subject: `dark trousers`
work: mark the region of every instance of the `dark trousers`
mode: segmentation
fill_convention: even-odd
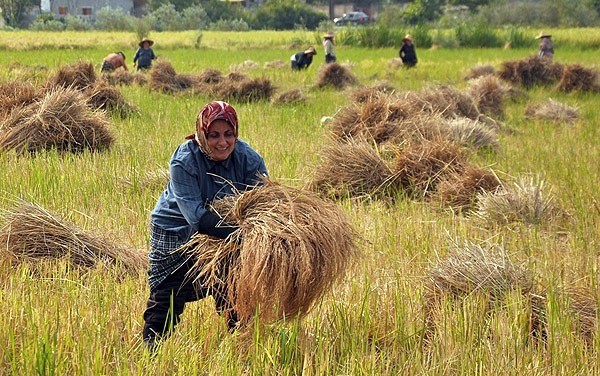
[[[222,315],[227,319],[227,324],[230,331],[234,329],[238,320],[235,311],[232,309],[225,296],[224,288],[217,290],[213,289],[209,291],[205,288],[200,290],[196,290],[191,279],[186,277],[186,274],[193,264],[188,262],[175,272],[167,277],[154,291],[151,291],[143,317],[145,322],[143,333],[143,340],[149,342],[153,342],[157,338],[165,338],[172,333],[175,327],[180,322],[180,316],[183,312],[186,303],[196,301],[212,295],[215,300],[217,312]]]
[[[326,54],[325,57],[325,62],[328,63],[336,62],[336,57],[330,54]]]

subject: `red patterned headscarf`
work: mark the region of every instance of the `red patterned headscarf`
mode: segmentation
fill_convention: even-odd
[[[199,112],[196,119],[196,133],[188,136],[185,138],[193,140],[199,145],[202,152],[210,158],[208,152],[208,148],[206,144],[206,135],[212,122],[216,120],[224,120],[233,126],[234,136],[238,137],[238,123],[237,114],[234,108],[226,102],[220,101],[212,101],[204,106]]]

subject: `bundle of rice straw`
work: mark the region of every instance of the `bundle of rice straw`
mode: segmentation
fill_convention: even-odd
[[[46,90],[51,90],[52,88],[61,87],[66,88],[70,87],[79,90],[84,90],[94,85],[96,81],[97,77],[92,63],[90,62],[78,61],[80,62],[60,67],[58,72],[48,80],[45,86]]]
[[[267,68],[284,68],[288,66],[283,60],[276,60],[272,61],[269,61],[264,63],[264,67]]]
[[[34,152],[51,149],[55,149],[59,151],[80,152],[87,149],[91,151],[100,151],[109,148],[114,140],[109,128],[109,124],[103,113],[90,110],[85,97],[80,92],[70,88],[64,88],[58,87],[48,92],[43,99],[27,106],[16,109],[0,124],[0,149],[7,150],[14,150],[18,153]]]
[[[476,148],[489,148],[494,149],[499,146],[498,138],[495,130],[492,128],[479,121],[461,117],[450,119],[440,123],[440,134],[444,139],[455,142],[462,146]]]
[[[272,102],[276,104],[290,104],[305,103],[307,99],[305,95],[303,94],[301,89],[298,88],[286,91],[277,95],[273,98]]]
[[[578,109],[553,100],[549,99],[543,103],[528,105],[525,111],[525,116],[530,119],[548,120],[556,122],[562,122],[570,124],[575,122],[579,118]]]
[[[170,93],[182,91],[192,87],[194,83],[194,78],[189,75],[178,75],[170,62],[165,60],[160,60],[153,64],[150,70],[150,82],[151,88],[160,91]]]
[[[103,73],[100,77],[110,85],[125,85],[127,86],[133,84],[135,79],[136,74],[126,71],[122,69],[118,69],[114,71],[109,73]]]
[[[570,312],[573,317],[573,322],[577,333],[581,334],[588,344],[593,343],[594,337],[598,327],[598,299],[590,288],[576,287],[573,286],[566,289],[565,294],[569,305],[568,307]]]
[[[471,81],[469,85],[469,93],[474,100],[477,107],[480,112],[491,116],[503,117],[504,113],[504,100],[508,97],[509,87],[498,78],[492,75],[487,75]]]
[[[253,78],[255,79],[246,78],[239,80],[232,78],[234,75],[230,74],[227,78],[227,80],[219,84],[214,88],[214,92],[217,97],[244,102],[251,102],[261,100],[269,100],[276,89],[268,78]]]
[[[389,187],[389,179],[392,174],[391,169],[379,153],[369,142],[359,139],[355,140],[351,139],[342,142],[331,139],[323,148],[321,154],[321,163],[317,168],[310,184],[311,189],[321,192],[331,197],[356,196],[366,195],[373,196],[384,194]]]
[[[459,116],[476,120],[480,115],[476,105],[472,98],[468,95],[451,86],[446,86],[442,85],[438,86],[429,87],[420,92],[406,92],[400,100],[406,101],[412,114],[421,113],[438,113],[443,115],[444,117],[451,118]]]
[[[568,65],[564,67],[557,88],[559,90],[568,93],[574,91],[585,92],[596,91],[600,91],[600,75],[597,70],[590,68],[586,68],[579,65]]]
[[[352,93],[352,95],[354,102],[363,103],[367,101],[371,97],[379,95],[381,93],[393,94],[396,90],[394,87],[386,83],[380,83],[375,85],[363,87],[356,90]]]
[[[390,179],[393,181],[393,185],[402,187],[410,196],[417,198],[423,198],[436,190],[438,184],[445,176],[463,172],[467,162],[467,157],[464,151],[454,143],[443,141],[424,141],[421,143],[412,144],[403,149],[394,162],[392,167],[393,175]]]
[[[219,203],[215,206],[226,222],[240,226],[239,230],[231,236],[243,238],[242,246],[201,235],[195,235],[186,247],[197,259],[190,273],[200,283],[206,287],[222,286],[224,280],[227,284],[227,296],[242,323],[247,323],[259,310],[261,323],[308,313],[315,301],[330,289],[334,283],[341,278],[358,255],[356,234],[341,209],[334,204],[324,200],[311,193],[265,180],[264,185]],[[224,276],[223,269],[228,269]]]
[[[327,86],[333,87],[337,89],[343,89],[349,85],[353,85],[359,82],[354,74],[347,68],[336,62],[335,62],[324,65],[319,71],[317,81],[317,87],[321,88]]]
[[[494,192],[499,188],[501,184],[496,174],[492,171],[475,166],[467,166],[461,173],[451,174],[447,176],[438,184],[437,191],[437,195],[441,204],[450,206],[455,209],[462,211],[468,211],[474,209],[479,192]]]
[[[35,102],[43,97],[43,93],[33,85],[27,82],[15,81],[12,81],[0,84],[0,119],[2,119],[9,115],[11,111],[17,108],[25,106]]]
[[[231,65],[229,69],[231,70],[229,71],[241,71],[258,68],[258,64],[255,62],[251,60],[245,60],[244,62],[237,64]]]
[[[222,82],[225,78],[222,74],[220,70],[216,69],[207,69],[198,75],[196,81],[199,82],[211,84],[214,84]]]
[[[479,65],[472,67],[467,75],[466,75],[464,79],[466,80],[470,80],[486,76],[493,75],[495,74],[495,68],[491,65]]]
[[[133,113],[139,112],[136,108],[128,102],[125,99],[119,90],[115,87],[102,82],[89,89],[84,93],[88,96],[88,103],[92,109],[100,109],[109,112],[114,112],[124,118]]]
[[[113,242],[109,238],[88,233],[54,215],[37,205],[25,201],[21,201],[12,208],[2,213],[2,226],[0,230],[0,257],[12,263],[19,263],[44,259],[66,259],[75,266],[86,268],[91,268],[97,266],[106,267],[117,267],[130,274],[136,274],[147,269],[147,254],[128,246]]]
[[[528,89],[536,85],[546,85],[554,83],[558,81],[562,74],[563,66],[548,59],[541,59],[535,56],[518,61],[514,61],[504,62],[499,72],[499,77],[502,79],[518,85],[521,85]]]

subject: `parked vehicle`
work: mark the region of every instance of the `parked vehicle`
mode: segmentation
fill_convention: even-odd
[[[350,24],[359,25],[366,24],[369,20],[369,16],[363,12],[350,12],[349,13],[345,13],[342,17],[336,18],[335,17],[333,21],[336,26],[340,26]]]

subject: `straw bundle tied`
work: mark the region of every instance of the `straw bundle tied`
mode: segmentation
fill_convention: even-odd
[[[133,84],[143,85],[147,83],[148,79],[143,73],[138,72],[134,73],[120,69],[118,69],[113,72],[107,73],[102,74],[101,78],[109,84],[112,85],[123,85],[127,86]]]
[[[476,166],[467,166],[462,173],[450,174],[440,182],[437,188],[437,195],[441,204],[450,206],[453,208],[464,211],[472,210],[475,206],[478,194],[482,192],[494,192],[499,188],[501,183],[496,175],[491,171],[486,170]]]
[[[472,67],[465,77],[465,80],[470,80],[475,79],[486,76],[495,74],[495,68],[491,65],[479,65]]]
[[[594,291],[588,288],[576,287],[570,287],[566,289],[565,293],[568,303],[568,308],[573,319],[576,332],[580,333],[587,341],[591,342],[593,340],[598,328],[598,312],[599,302],[597,297],[595,296]]]
[[[396,90],[394,87],[386,83],[380,83],[373,86],[369,86],[360,88],[355,90],[352,95],[354,102],[363,103],[368,101],[370,97],[377,96],[381,94],[381,93],[386,94],[393,94]]]
[[[366,195],[373,196],[384,194],[389,187],[390,179],[392,172],[389,166],[382,158],[377,149],[365,140],[349,140],[342,142],[332,139],[323,147],[321,155],[321,162],[317,169],[310,185],[313,190],[321,192],[331,197],[356,196]]]
[[[67,88],[73,88],[79,90],[84,90],[92,86],[96,81],[97,77],[92,63],[90,62],[78,61],[80,62],[60,67],[58,72],[47,81],[45,88],[48,90],[58,87]]]
[[[347,68],[335,62],[324,65],[319,71],[317,81],[317,87],[322,88],[328,86],[338,89],[342,89],[350,85],[358,84],[358,80],[354,74]]]
[[[291,90],[286,91],[277,95],[273,98],[272,102],[276,104],[289,104],[306,103],[307,97],[303,93],[301,89],[296,88]]]
[[[243,239],[240,247],[234,242],[219,241],[204,235],[196,235],[185,247],[197,260],[190,273],[202,285],[218,289],[227,284],[227,296],[242,323],[247,323],[259,309],[261,322],[266,322],[306,314],[317,299],[329,290],[334,282],[341,278],[358,255],[355,232],[342,211],[334,204],[307,192],[265,180],[264,185],[214,205],[226,222],[240,226],[239,230],[231,236]],[[224,276],[223,265],[228,271]]]
[[[521,85],[528,89],[536,85],[547,85],[552,84],[558,81],[562,75],[563,67],[561,64],[555,63],[548,59],[542,59],[535,56],[518,61],[513,61],[503,62],[499,74],[499,78],[517,85]]]
[[[201,73],[197,78],[197,81],[202,83],[215,84],[223,81],[225,78],[222,74],[220,70],[216,69],[207,69]]]
[[[492,75],[487,76],[484,76],[470,82],[469,87],[469,93],[474,100],[477,107],[480,112],[491,116],[504,117],[504,102],[508,95],[510,87],[504,83],[498,78]]]
[[[445,86],[441,85],[427,88],[421,92],[407,92],[402,95],[400,100],[407,102],[411,114],[420,113],[425,113],[440,114],[446,118],[461,117],[465,117],[474,120],[478,120],[480,114],[474,101],[469,95],[461,92],[457,89],[451,86]]]
[[[134,113],[139,113],[138,109],[125,100],[119,89],[113,86],[109,86],[108,84],[101,82],[88,89],[85,93],[88,97],[88,103],[92,109],[98,109],[118,114],[122,119]]]
[[[17,108],[26,106],[42,98],[44,94],[33,85],[27,82],[15,81],[11,81],[6,83],[0,84],[0,119],[3,119],[10,114],[10,112]]]
[[[473,120],[466,118],[460,117],[441,122],[439,132],[442,139],[452,141],[462,146],[476,148],[490,148],[494,149],[499,146],[498,137],[494,129],[477,120]]]
[[[590,68],[586,68],[579,65],[568,65],[564,67],[557,88],[558,90],[569,93],[574,91],[585,92],[600,92],[600,74],[597,70]]]
[[[64,221],[37,205],[22,200],[18,205],[2,213],[2,226],[0,230],[0,258],[19,263],[44,259],[66,259],[74,265],[79,267],[90,268],[97,266],[108,267],[117,267],[128,273],[135,274],[147,269],[147,256],[144,252],[113,242],[106,237],[88,233]]]
[[[244,102],[251,102],[261,100],[269,100],[275,91],[275,88],[269,79],[265,78],[256,78],[252,79],[245,76],[239,80],[231,73],[227,78],[227,80],[213,87],[213,92],[217,97]]]
[[[19,153],[32,152],[50,149],[55,149],[59,151],[80,152],[86,149],[93,151],[101,151],[110,147],[114,139],[108,128],[109,124],[102,113],[90,110],[86,99],[80,92],[70,88],[63,88],[59,87],[50,91],[39,101],[13,111],[10,116],[0,123],[0,149],[9,150],[14,150]]]
[[[525,110],[525,116],[530,119],[548,120],[555,122],[562,122],[570,124],[575,122],[579,117],[577,108],[549,99],[542,103],[529,105]]]
[[[150,84],[152,89],[170,93],[183,91],[193,86],[194,80],[190,75],[178,75],[170,62],[164,60],[160,60],[153,64],[150,70]]]

